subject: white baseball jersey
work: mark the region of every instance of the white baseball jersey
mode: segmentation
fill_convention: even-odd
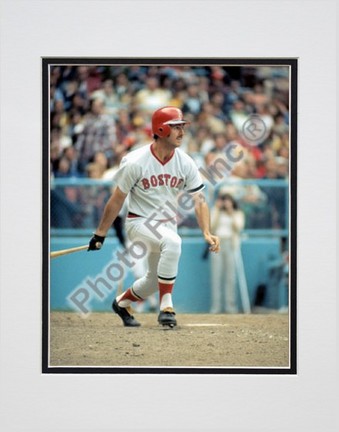
[[[152,220],[165,220],[170,214],[174,219],[175,215],[175,211],[178,207],[178,195],[184,191],[191,193],[198,192],[204,188],[200,174],[192,158],[178,148],[174,150],[172,157],[164,163],[158,159],[153,150],[151,143],[131,152],[122,159],[120,166],[114,177],[115,183],[123,193],[128,194],[128,211],[137,215],[148,218],[152,215]]]

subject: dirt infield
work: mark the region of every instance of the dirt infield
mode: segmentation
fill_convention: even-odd
[[[252,314],[242,315],[178,314],[178,327],[166,330],[157,324],[157,314],[136,314],[137,319],[141,322],[142,326],[138,328],[124,328],[118,316],[111,313],[92,313],[86,320],[75,313],[67,312],[51,312],[50,317],[50,366],[171,366],[240,367],[276,367],[289,368],[289,314]]]

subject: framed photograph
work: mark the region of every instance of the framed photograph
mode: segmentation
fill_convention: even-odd
[[[7,432],[102,432],[113,431],[182,432],[259,431],[266,432],[335,432],[337,412],[336,257],[335,239],[336,217],[336,2],[275,1],[193,0],[169,1],[133,0],[79,1],[2,0],[0,18],[1,36],[0,113],[1,178],[0,365],[0,429]],[[161,314],[160,288],[145,301],[132,301],[130,313],[127,305],[138,292],[136,271],[146,248],[128,235],[126,223],[137,224],[137,218],[110,226],[104,239],[101,223],[105,205],[118,185],[118,154],[128,162],[132,155],[153,143],[152,117],[158,106],[179,109],[177,118],[153,123],[160,135],[168,125],[173,137],[163,136],[161,143],[176,144],[175,155],[184,158],[186,168],[178,175],[168,171],[170,154],[152,146],[152,164],[167,171],[141,177],[146,190],[163,186],[183,187],[178,216],[174,259],[164,261],[169,271],[178,260],[175,285],[160,272],[165,314]],[[238,223],[244,223],[237,241],[236,313],[225,312],[225,295],[219,304],[224,310],[213,308],[212,275],[233,274],[215,262],[225,248],[223,238],[229,219],[222,208],[230,203],[230,179],[235,187],[252,191],[252,201],[237,194]],[[85,127],[97,104],[100,112],[107,91],[110,96],[102,114],[109,119],[112,147],[91,158]],[[192,202],[192,187],[183,181],[191,173],[203,183],[198,195],[201,210],[207,205],[212,223],[209,231],[202,232]],[[155,78],[157,95],[149,112],[135,96],[146,89],[146,77]],[[163,193],[153,194],[162,214],[175,211]],[[102,150],[106,134],[95,136],[95,150]],[[216,202],[224,224],[218,228],[214,218]],[[157,233],[157,221],[150,210],[146,215]],[[269,113],[260,112],[261,102],[268,99]],[[277,168],[284,176],[288,167],[287,179],[273,178]],[[103,161],[108,178],[94,178],[101,174]],[[226,132],[228,149],[220,151]],[[225,129],[218,138],[210,129]],[[136,207],[127,211],[145,217]]]
[[[52,58],[46,57],[42,59],[43,129],[43,306],[42,373],[234,374],[297,374],[296,238],[297,224],[297,58]],[[204,203],[197,203],[198,194]]]

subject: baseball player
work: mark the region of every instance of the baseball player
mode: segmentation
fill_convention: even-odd
[[[132,286],[114,299],[112,306],[113,310],[122,319],[124,326],[135,327],[141,325],[131,313],[130,303],[145,299],[158,290],[160,311],[158,317],[158,323],[172,327],[177,325],[172,298],[173,287],[176,279],[181,249],[181,239],[177,233],[177,219],[180,206],[188,208],[190,199],[203,235],[212,252],[219,252],[219,238],[211,234],[209,210],[202,192],[204,187],[198,170],[192,159],[179,148],[184,136],[184,127],[188,122],[184,120],[181,110],[175,107],[165,107],[153,112],[152,119],[153,142],[131,152],[124,157],[114,178],[116,187],[106,205],[100,223],[89,243],[88,251],[99,250],[104,242],[106,235],[127,197],[128,209],[125,226],[127,235],[131,242],[147,250],[147,272],[143,277],[135,281]]]

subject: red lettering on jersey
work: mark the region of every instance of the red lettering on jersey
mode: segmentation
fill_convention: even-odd
[[[168,181],[171,177],[171,175],[169,174],[164,174],[164,177],[166,181],[165,180],[166,186],[168,185]]]
[[[143,185],[144,189],[148,189],[150,188],[150,184],[148,179],[146,178],[145,178],[141,180]]]
[[[144,189],[148,189],[151,187],[156,187],[165,185],[174,188],[179,188],[179,187],[184,181],[184,179],[176,177],[177,176],[172,176],[169,174],[160,174],[158,175],[152,175],[149,179],[145,178],[144,177],[141,181],[144,188]]]
[[[171,187],[175,187],[177,183],[177,179],[178,180],[176,176],[174,176],[171,178],[170,185]]]

